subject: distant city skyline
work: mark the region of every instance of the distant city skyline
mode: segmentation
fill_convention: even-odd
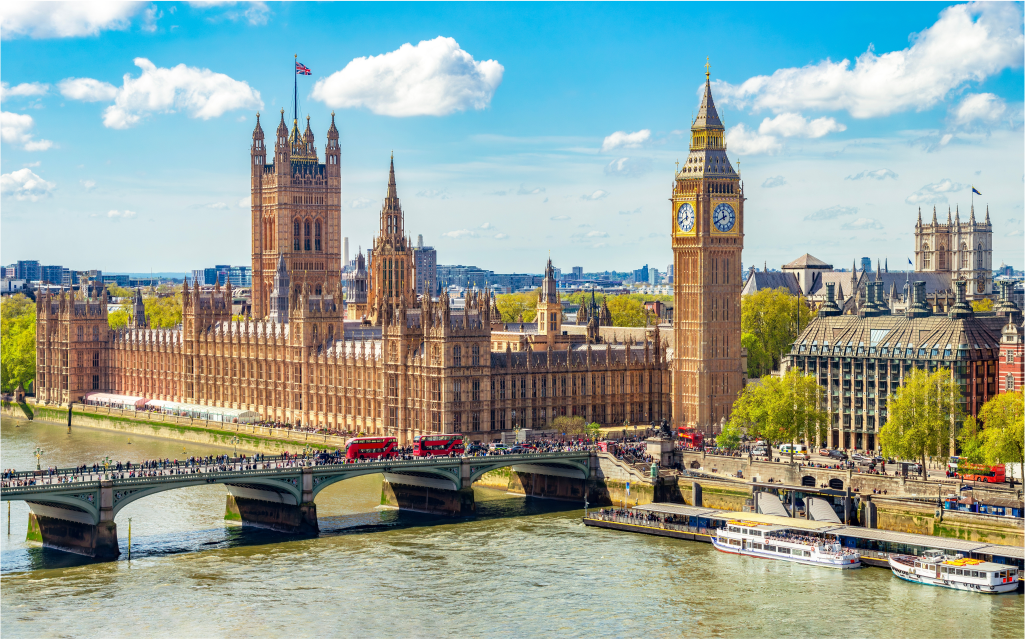
[[[689,129],[708,57],[716,97],[727,128],[728,153],[741,170],[748,202],[744,263],[775,268],[807,252],[843,268],[865,256],[905,269],[919,205],[924,217],[956,207],[967,217],[973,184],[977,211],[989,207],[994,226],[994,262],[1022,268],[1025,162],[1022,140],[1023,45],[1021,4],[889,3],[885,20],[857,5],[827,4],[810,13],[803,6],[770,4],[620,4],[476,5],[250,4],[245,12],[234,6],[166,3],[150,7],[128,4],[100,13],[86,6],[57,25],[51,5],[20,4],[3,14],[3,120],[1,261],[28,260],[115,272],[189,272],[201,265],[249,263],[248,209],[248,146],[258,110],[267,130],[291,106],[294,55],[313,72],[299,78],[299,113],[309,116],[321,157],[331,110],[335,110],[342,144],[342,228],[352,251],[372,245],[392,151],[409,235],[435,248],[439,264],[469,264],[498,272],[540,272],[548,253],[562,269],[634,271],[647,262],[661,271],[670,259],[670,210],[664,196],[678,159],[685,159]],[[681,21],[731,25],[731,31],[679,29]],[[298,33],[308,43],[333,43],[295,50]],[[368,82],[382,72],[393,81]]]

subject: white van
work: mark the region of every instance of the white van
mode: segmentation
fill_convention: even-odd
[[[807,457],[808,453],[808,449],[806,445],[802,444],[793,444],[787,443],[781,445],[779,448],[781,454],[789,454],[792,452],[796,455],[804,455]]]

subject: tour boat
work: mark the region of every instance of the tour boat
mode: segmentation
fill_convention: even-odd
[[[856,552],[843,548],[836,539],[814,536],[803,530],[751,521],[729,520],[724,527],[718,529],[712,539],[715,548],[727,553],[796,562],[801,564],[841,569],[853,569],[861,567],[860,557]]]
[[[889,564],[894,575],[901,579],[912,582],[986,594],[997,594],[1016,591],[1019,584],[1018,568],[1012,566],[963,557],[962,555],[946,555],[938,551],[928,551],[921,556],[901,555],[890,555]]]

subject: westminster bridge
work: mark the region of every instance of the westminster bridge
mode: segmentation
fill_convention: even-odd
[[[570,450],[554,452],[454,457],[412,458],[348,462],[325,455],[235,458],[225,456],[186,461],[155,461],[142,464],[119,463],[22,472],[4,471],[0,487],[2,501],[23,500],[30,508],[28,538],[49,547],[102,559],[112,559],[119,555],[115,515],[130,503],[161,492],[209,484],[223,484],[227,490],[225,519],[288,533],[313,536],[319,532],[315,500],[318,493],[332,484],[362,475],[383,473],[382,503],[402,509],[455,516],[472,514],[475,510],[472,483],[490,471],[508,467],[521,482],[527,495],[583,501],[599,473],[597,453],[587,450]]]

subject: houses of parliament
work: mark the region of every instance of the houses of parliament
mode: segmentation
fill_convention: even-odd
[[[37,296],[37,400],[65,404],[95,391],[189,404],[258,412],[263,420],[397,437],[403,445],[419,434],[460,432],[475,440],[489,441],[505,431],[521,428],[548,430],[557,416],[578,416],[606,427],[666,420],[703,429],[727,416],[741,384],[739,263],[743,239],[743,193],[725,152],[724,130],[715,109],[706,75],[705,95],[693,124],[689,158],[674,178],[672,216],[676,311],[671,335],[641,330],[632,337],[604,337],[595,311],[583,332],[563,324],[563,310],[551,261],[547,263],[534,323],[503,324],[490,290],[467,291],[465,306],[453,311],[447,294],[417,296],[414,260],[392,159],[371,262],[352,299],[344,300],[341,276],[341,150],[333,113],[321,162],[308,117],[304,131],[281,115],[270,157],[258,115],[251,146],[251,239],[253,282],[250,316],[232,317],[232,285],[182,285],[182,325],[171,329],[149,328],[140,296],[130,326],[114,330],[108,326],[106,292],[68,291]]]

